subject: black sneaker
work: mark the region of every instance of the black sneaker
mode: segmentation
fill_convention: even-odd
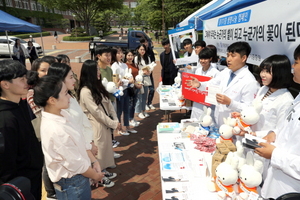
[[[105,177],[100,181],[99,180],[99,185],[102,185],[104,187],[112,187],[116,184],[113,182],[109,179]]]
[[[115,148],[121,143],[115,140],[112,141],[113,147],[114,148]]]
[[[111,173],[106,170],[101,171],[105,173],[104,176],[109,179],[112,179],[116,177],[118,175],[115,173]]]

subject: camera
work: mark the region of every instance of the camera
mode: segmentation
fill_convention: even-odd
[[[31,187],[31,183],[29,179],[25,177],[17,177],[5,183],[2,182],[2,180],[0,180],[0,200],[34,200],[34,198],[32,194],[30,192]],[[4,138],[3,134],[0,131],[0,154],[3,154],[4,152],[5,145]]]

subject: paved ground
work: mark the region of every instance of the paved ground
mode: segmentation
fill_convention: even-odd
[[[161,187],[157,143],[156,125],[160,122],[164,121],[164,111],[159,110],[159,97],[157,93],[155,93],[153,104],[157,109],[149,112],[150,117],[142,120],[140,126],[136,128],[139,133],[126,136],[115,135],[116,139],[121,143],[118,148],[113,149],[117,152],[124,155],[120,158],[116,159],[117,168],[109,170],[118,174],[118,176],[112,181],[115,181],[115,186],[111,188],[98,187],[92,190],[92,196],[94,200],[102,199],[111,200],[118,200],[122,199],[129,200],[135,200],[139,199],[144,200],[158,200],[162,199],[161,191]],[[44,47],[46,54],[55,56],[59,54],[67,54],[71,60],[71,66],[74,72],[79,76],[82,63],[75,63],[74,61],[76,56],[81,56],[82,60],[89,59],[90,55],[88,52],[88,42],[65,42],[55,43],[53,36],[48,36],[43,38]],[[161,66],[157,56],[156,56],[158,63],[154,71],[155,87],[158,83],[160,78],[160,72]],[[179,121],[185,112],[176,111],[172,113],[171,117],[172,121]],[[35,39],[37,43],[42,44],[40,37]],[[162,48],[155,48],[156,52],[160,53]],[[30,69],[30,63],[27,63],[27,68]],[[63,35],[59,35],[59,39],[61,40]],[[54,51],[52,45],[57,46]],[[45,191],[43,195],[43,200],[45,199]],[[161,46],[155,43],[156,47]]]

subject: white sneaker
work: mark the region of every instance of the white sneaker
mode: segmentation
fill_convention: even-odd
[[[133,121],[138,125],[141,123],[138,121],[135,120],[137,119],[133,119]]]
[[[121,135],[125,135],[126,136],[130,135],[130,133],[121,131],[119,131],[120,136]]]
[[[135,134],[136,132],[137,134],[137,131],[133,129],[129,129],[128,131],[127,129],[127,132]]]
[[[155,110],[156,109],[152,104],[148,106],[150,109]]]
[[[121,156],[121,154],[117,153],[114,152],[114,158],[120,158]]]
[[[143,113],[139,113],[138,117],[142,119],[146,118],[145,117]]]
[[[133,120],[132,119],[129,123],[129,125],[133,127],[136,127],[140,124],[137,123]]]
[[[101,181],[99,181],[99,184],[103,186],[104,187],[112,187],[116,184],[115,183],[111,181],[111,180],[106,177],[104,177],[104,179],[103,177]]]
[[[145,117],[149,117],[150,115],[147,113],[145,112],[143,113]]]
[[[145,107],[146,110],[150,110],[149,106],[147,104]]]

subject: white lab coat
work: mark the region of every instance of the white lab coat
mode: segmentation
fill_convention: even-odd
[[[216,77],[218,73],[219,75],[219,71],[211,66],[209,68],[207,71],[203,71],[201,65],[201,67],[196,69],[195,74],[198,75],[206,76],[214,78],[215,77]],[[191,115],[191,119],[194,118],[199,119],[203,112],[203,106],[205,105],[195,102],[193,102],[192,112]],[[215,106],[213,105],[210,106],[212,110],[212,115],[211,115],[214,120],[214,114]]]
[[[271,164],[268,170],[268,174],[265,180],[261,193],[262,197],[267,198],[273,198],[275,199],[281,195],[287,193],[295,192],[300,193],[300,136],[299,132],[300,128],[300,95],[298,94],[291,107],[287,110],[287,114],[284,121],[282,122],[280,127],[276,132],[276,140],[275,142],[276,148],[273,150],[270,162]]]
[[[254,99],[259,88],[259,85],[252,73],[249,71],[247,66],[245,66],[240,69],[234,72],[236,76],[233,79],[227,87],[227,84],[230,76],[231,70],[226,68],[222,71],[214,78],[207,82],[201,83],[200,90],[205,90],[207,86],[212,85],[217,85],[222,87],[223,94],[230,98],[231,102],[229,106],[220,104],[216,106],[214,115],[217,126],[220,127],[223,123],[223,118],[226,118],[230,116],[230,113],[235,111],[240,112],[244,106],[249,106]]]
[[[267,97],[262,101],[261,100],[268,91],[270,87],[264,86],[260,88],[254,101],[261,101],[263,107],[261,112],[259,122],[254,125],[251,126],[252,130],[256,132],[257,137],[263,138],[272,129],[277,129],[279,124],[284,120],[285,115],[286,111],[291,105],[294,99],[290,92],[285,88],[276,90],[276,91]]]

